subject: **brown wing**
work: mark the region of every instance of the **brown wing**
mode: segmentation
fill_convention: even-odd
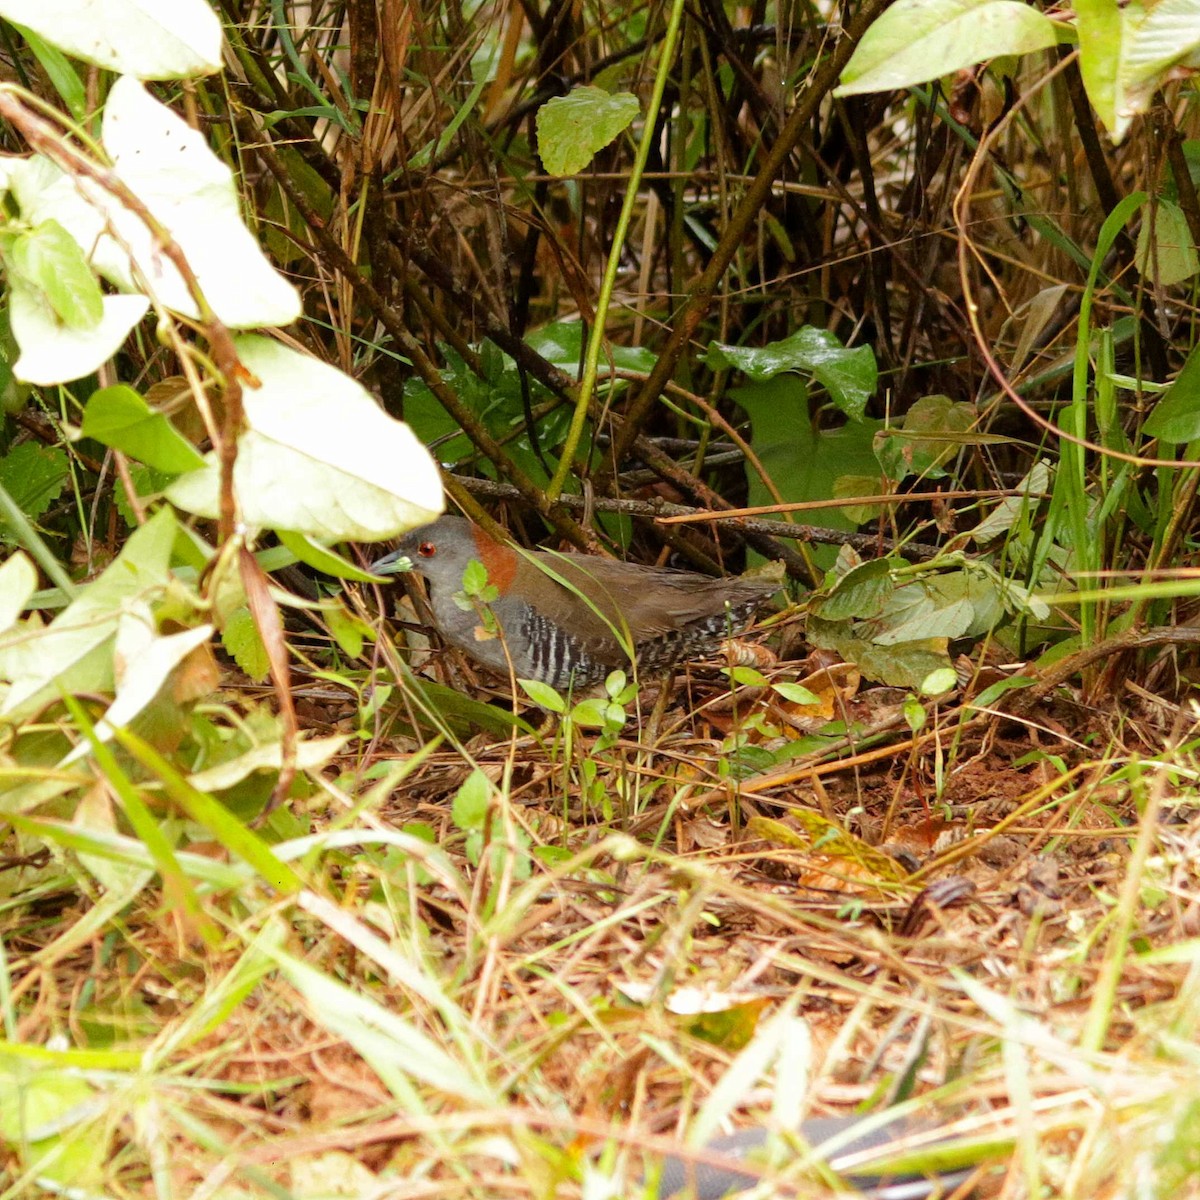
[[[578,618],[574,632],[589,654],[597,660],[619,665],[627,659],[613,628],[638,645],[663,639],[725,612],[726,602],[735,610],[764,599],[778,589],[778,584],[760,580],[733,580],[709,578],[696,573],[638,566],[604,558],[536,552],[530,556],[534,570],[541,568],[542,578],[536,585],[535,608],[548,604],[555,608],[564,603],[562,592],[574,588],[587,597],[594,607],[571,605]]]

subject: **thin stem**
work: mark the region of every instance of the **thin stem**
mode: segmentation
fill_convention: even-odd
[[[547,498],[553,504],[561,494],[568,473],[572,468],[582,435],[598,372],[599,357],[605,334],[607,313],[610,307],[623,248],[637,199],[641,180],[653,142],[666,85],[672,65],[684,8],[683,0],[673,0],[651,98],[635,160],[616,227],[597,303],[595,317],[590,329],[582,376],[571,421],[557,468],[547,490]]]

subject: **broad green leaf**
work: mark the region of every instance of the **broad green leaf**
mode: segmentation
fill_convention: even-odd
[[[887,685],[918,690],[926,678],[937,670],[952,669],[945,640],[936,638],[920,641],[910,641],[888,646],[861,643],[858,652],[847,659],[857,665],[865,676]]]
[[[493,786],[484,773],[476,767],[456,792],[452,805],[451,813],[455,826],[462,831],[480,831],[483,827],[493,792]]]
[[[30,441],[21,443],[0,459],[0,484],[26,516],[35,523],[59,497],[69,476],[70,469],[66,454],[60,447],[47,447]],[[4,520],[0,517],[0,542],[11,540],[11,532]]]
[[[138,597],[145,599],[160,593],[168,581],[168,565],[178,526],[173,514],[165,507],[130,535],[118,557],[47,628],[38,630],[19,624],[0,636],[0,677],[13,683],[0,708],[0,715],[13,718],[28,714],[66,690],[108,692],[113,690],[113,661],[112,644],[123,607]]]
[[[882,486],[880,475],[866,475],[848,474],[839,476],[834,480],[832,495],[834,499],[844,499],[879,494]],[[848,505],[839,509],[846,519],[856,525],[864,524],[886,510],[888,506],[880,504],[863,504],[861,505]]]
[[[96,325],[86,329],[71,328],[58,319],[44,293],[13,277],[10,289],[10,319],[12,332],[22,353],[13,366],[13,375],[27,383],[47,385],[71,381],[93,373],[116,353],[133,327],[147,311],[149,301],[141,295],[107,295],[102,298],[102,316]]]
[[[722,673],[726,673],[732,683],[739,686],[764,687],[768,682],[767,678],[760,671],[748,666],[736,666],[731,668],[722,668]]]
[[[553,175],[573,175],[583,170],[597,152],[611,142],[633,122],[640,110],[637,96],[627,92],[612,94],[592,85],[574,88],[568,95],[548,100],[538,111],[536,119],[539,155],[547,171]]]
[[[201,0],[91,0],[0,0],[0,16],[28,27],[71,56],[118,73],[144,79],[170,79],[215,73],[221,68],[221,29],[215,13]]]
[[[140,613],[136,609],[120,614],[115,651],[119,677],[115,698],[102,719],[96,722],[95,734],[102,742],[111,739],[116,728],[127,725],[150,704],[166,685],[177,667],[197,648],[208,643],[213,631],[212,626],[204,625],[178,633],[163,635],[156,634],[150,612]],[[77,751],[68,756],[63,765],[87,754],[89,743],[81,741]]]
[[[835,480],[844,474],[874,474],[879,469],[872,449],[872,438],[882,423],[869,419],[848,423],[837,429],[816,429],[809,409],[807,388],[802,378],[789,372],[761,382],[749,382],[731,391],[731,396],[749,415],[755,452],[785,501],[825,500],[832,494]],[[846,531],[854,530],[855,524],[837,509],[822,509],[801,515],[805,523]],[[769,504],[774,498],[754,470],[747,469],[750,505]],[[833,547],[815,545],[810,549],[815,562],[824,570],[831,566],[837,554]]]
[[[806,325],[786,338],[763,347],[741,347],[712,342],[702,360],[712,369],[730,368],[742,371],[751,381],[764,382],[783,372],[795,372],[813,377],[827,389],[835,406],[854,421],[861,420],[867,403],[875,390],[877,382],[877,366],[873,350],[868,345],[848,349],[829,331]]]
[[[1136,263],[1139,271],[1152,282],[1161,286],[1172,286],[1190,278],[1200,270],[1200,261],[1184,214],[1176,204],[1160,198],[1152,206],[1139,231],[1136,254]]]
[[[1023,54],[1053,46],[1057,39],[1053,23],[1033,6],[1013,0],[897,0],[865,33],[846,68],[834,96],[898,89],[933,80],[998,56]]]
[[[974,404],[953,401],[946,395],[929,395],[915,401],[898,426],[882,430],[875,438],[875,453],[882,469],[892,481],[900,482],[912,475],[933,478],[945,477],[944,464],[958,454],[963,445],[972,443],[970,432],[978,416]]]
[[[243,607],[230,615],[221,631],[221,643],[241,669],[253,682],[260,683],[268,678],[270,665],[266,649],[252,616],[247,608]]]
[[[592,697],[579,702],[571,709],[571,718],[577,725],[587,728],[603,728],[613,721],[613,708],[620,714],[616,721],[622,720],[623,714],[618,706],[613,706],[608,699],[601,697]]]
[[[924,695],[933,696],[941,695],[950,691],[956,687],[958,682],[956,672],[950,668],[942,668],[930,674],[922,683],[920,690]]]
[[[1200,0],[1160,0],[1153,4],[1129,6],[1125,11],[1127,24],[1121,75],[1125,88],[1145,94],[1159,87],[1170,69],[1177,66],[1194,69],[1198,66],[1197,53],[1200,49]]]
[[[778,682],[771,685],[772,689],[784,699],[792,703],[806,705],[820,705],[821,699],[808,689],[799,684],[786,682]]]
[[[80,246],[58,221],[51,219],[42,222],[29,232],[17,236],[12,246],[11,265],[16,274],[46,298],[58,319],[71,330],[86,331],[96,328],[104,314],[101,290]]]
[[[566,703],[560,694],[548,684],[533,679],[518,679],[518,683],[534,703],[551,712],[562,714],[566,712]]]
[[[1157,403],[1144,424],[1143,431],[1146,435],[1168,443],[1186,444],[1200,437],[1200,345],[1193,348],[1178,376]]]
[[[549,362],[571,375],[577,372],[583,354],[584,324],[577,320],[562,320],[548,323],[526,337],[527,344]],[[637,346],[613,345],[606,348],[604,367],[611,363],[616,369],[649,373],[656,364],[657,356],[648,348]]]
[[[1005,614],[995,586],[989,579],[966,569],[933,574],[919,578],[897,590],[883,618],[872,633],[872,639],[878,646],[937,638],[954,639],[966,636],[979,636],[991,629]]]
[[[104,110],[101,139],[118,175],[181,248],[209,305],[227,326],[238,328],[290,323],[301,313],[297,288],[276,272],[242,220],[239,197],[231,170],[210,149],[204,136],[153,97],[136,80],[124,75],[113,85]],[[88,251],[92,266],[122,291],[138,293],[147,285],[164,305],[191,318],[199,317],[199,309],[185,282],[144,221],[108,192],[84,179],[78,185],[48,160],[37,154],[10,167],[10,185],[24,219],[35,223],[54,218]]]
[[[133,388],[120,383],[94,392],[88,401],[81,426],[82,434],[123,452],[153,468],[171,474],[180,474],[203,466],[204,458],[174,427],[164,415],[153,410]]]
[[[431,522],[444,508],[440,476],[431,455],[405,424],[387,415],[359,383],[335,368],[268,339],[249,335],[235,339],[240,360],[262,385],[244,390],[243,400],[246,429],[240,439],[233,480],[243,518],[250,525],[302,533],[318,542],[379,541]],[[180,476],[166,491],[174,504],[200,515],[217,517],[218,471],[214,454],[209,454],[204,469]]]
[[[256,746],[234,758],[188,776],[188,783],[198,791],[207,792],[223,791],[234,787],[256,772],[277,773],[282,767],[285,755],[281,741],[274,740]],[[322,738],[300,738],[295,745],[295,765],[298,770],[314,770],[326,764],[349,741],[349,735],[334,735]]]
[[[809,611],[827,621],[839,621],[852,618],[869,619],[879,616],[895,587],[890,577],[892,567],[900,565],[901,560],[879,557],[854,568],[837,583],[829,595],[813,597],[809,604]]]

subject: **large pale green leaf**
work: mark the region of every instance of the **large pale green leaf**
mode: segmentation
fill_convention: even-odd
[[[115,729],[126,726],[156,698],[179,665],[197,648],[207,643],[213,632],[212,625],[202,625],[179,633],[160,635],[156,632],[153,617],[147,609],[134,606],[119,616],[116,637],[116,666],[120,668],[115,697],[102,719],[96,723],[94,732],[101,741],[111,740]],[[75,749],[60,764],[64,766],[89,753],[90,743],[82,740]]]
[[[231,169],[212,153],[203,135],[150,95],[136,80],[123,76],[113,85],[104,110],[101,139],[119,177],[172,236],[184,254],[210,307],[227,326],[237,328],[290,323],[301,313],[297,289],[276,272],[243,222]],[[157,238],[141,219],[108,191],[84,177],[74,181],[46,159],[36,156],[8,163],[9,182],[24,219],[35,223],[54,218],[87,250],[93,267],[123,291],[138,292],[146,288],[164,305],[192,318],[200,313],[177,268],[162,251]]]
[[[88,585],[48,627],[42,629],[30,622],[19,623],[0,636],[0,679],[8,679],[12,684],[0,708],[0,716],[15,719],[32,712],[64,690],[112,691],[113,684],[113,639],[125,605],[158,594],[167,582],[170,557],[178,526],[171,511],[165,507],[131,535],[120,554],[98,579]]]
[[[1200,0],[1159,0],[1158,3],[1144,5],[1132,4],[1125,10],[1127,25],[1122,66],[1122,81],[1127,89],[1143,91],[1157,89],[1170,69],[1177,66],[1194,69],[1198,66],[1197,54],[1200,49]]]
[[[809,612],[831,622],[852,619],[870,619],[879,615],[895,587],[890,575],[891,569],[902,564],[902,560],[888,557],[870,560],[851,569],[825,594],[819,593],[809,600]]]
[[[1136,116],[1148,110],[1157,91],[1176,73],[1188,72],[1200,67],[1200,0],[1163,0],[1148,4],[1135,0],[1119,5],[1116,0],[1078,0],[1074,5],[1080,44],[1081,70],[1088,96],[1114,141],[1122,140]]]
[[[59,320],[47,296],[16,277],[10,280],[10,320],[12,332],[22,352],[12,368],[17,379],[33,384],[44,385],[66,382],[91,374],[112,357],[148,308],[147,298],[139,295],[110,295],[102,297],[102,314],[98,323],[87,328],[73,328]]]
[[[611,94],[595,86],[576,87],[569,95],[549,99],[537,112],[538,152],[547,171],[554,175],[573,175],[583,170],[597,152],[611,142],[632,123],[640,111],[637,97],[627,92]]]
[[[201,0],[0,0],[0,16],[28,27],[68,54],[112,71],[145,79],[167,79],[215,73],[221,66],[221,31],[215,12]]]
[[[262,386],[244,389],[243,400],[246,429],[240,439],[233,481],[242,519],[250,525],[300,532],[322,543],[383,540],[432,521],[443,509],[442,487],[436,462],[404,423],[389,417],[360,384],[337,369],[263,337],[244,336],[235,340],[240,359]],[[215,518],[218,507],[218,471],[214,455],[209,454],[204,469],[182,475],[167,490],[168,499],[191,512]]]
[[[847,65],[835,96],[896,89],[927,82],[998,56],[1021,54],[1053,46],[1057,39],[1053,23],[1037,9],[1018,0],[897,0],[866,32]]]

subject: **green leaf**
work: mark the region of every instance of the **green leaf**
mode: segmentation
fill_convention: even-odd
[[[1126,106],[1136,112],[1144,111],[1152,96],[1176,66],[1194,70],[1196,53],[1200,46],[1200,0],[1161,0],[1154,4],[1131,4],[1123,10],[1125,33],[1122,49],[1121,78]]]
[[[839,476],[833,482],[833,499],[843,499],[880,494],[881,483],[878,475],[847,474]],[[847,505],[839,510],[845,517],[856,525],[861,525],[887,510],[887,506],[878,504],[863,504],[861,505]]]
[[[301,562],[328,575],[355,582],[375,582],[375,577],[369,572],[359,567],[343,556],[315,542],[305,535],[285,530],[275,530],[279,539]]]
[[[458,790],[452,803],[452,818],[456,827],[461,831],[465,832],[482,830],[493,791],[492,784],[480,769],[475,768]]]
[[[518,683],[534,703],[551,712],[561,714],[566,712],[566,703],[560,694],[548,684],[533,679],[518,679]]]
[[[613,706],[607,698],[597,697],[592,697],[579,702],[571,709],[571,718],[577,725],[588,728],[603,728],[612,722],[611,709],[616,707],[623,720],[624,714],[619,706]]]
[[[72,330],[92,330],[100,323],[104,310],[100,286],[79,244],[56,219],[42,222],[29,232],[18,236],[13,244],[11,264],[16,274],[46,297],[59,320]]]
[[[741,347],[712,342],[702,360],[712,369],[732,368],[741,371],[751,380],[763,382],[786,371],[812,376],[827,389],[835,406],[854,421],[862,420],[866,405],[877,385],[877,366],[873,350],[867,345],[848,350],[832,332],[806,325],[786,338],[763,347]]]
[[[234,340],[241,363],[261,382],[259,388],[246,388],[243,399],[246,428],[239,438],[234,480],[243,519],[248,524],[302,533],[322,543],[384,540],[431,522],[443,509],[443,492],[437,465],[409,427],[388,415],[358,381],[327,364],[264,337],[242,336]],[[219,474],[214,455],[209,454],[202,469],[178,477],[166,492],[172,502],[202,516],[217,516]]]
[[[785,373],[761,382],[748,382],[730,394],[749,414],[754,450],[785,501],[825,500],[832,494],[835,479],[844,474],[871,474],[878,471],[871,440],[882,424],[876,420],[851,421],[837,429],[818,429],[810,416],[807,389],[803,380],[794,373]],[[837,509],[820,509],[804,515],[805,522],[829,528],[851,532],[856,525]],[[755,471],[748,469],[749,504],[769,504],[775,499]],[[815,562],[826,570],[836,558],[835,548],[815,545],[810,549]]]
[[[723,672],[727,674],[731,682],[736,685],[742,686],[763,687],[767,685],[767,679],[760,671],[748,666],[737,666],[730,668],[722,668]]]
[[[483,563],[475,558],[468,562],[463,574],[463,590],[468,596],[486,599],[484,594],[488,589],[488,575],[487,570]]]
[[[269,675],[269,657],[256,625],[248,608],[243,607],[231,614],[221,632],[222,644],[243,672],[254,682],[263,682]]]
[[[1080,70],[1088,97],[1105,127],[1112,133],[1118,129],[1118,79],[1123,35],[1123,22],[1121,9],[1116,0],[1075,0],[1076,29],[1079,38]]]
[[[865,33],[843,73],[841,86],[834,91],[835,96],[898,89],[933,80],[998,56],[1023,54],[1052,46],[1058,41],[1053,22],[1030,5],[1014,0],[897,0]]]
[[[35,523],[59,497],[69,476],[69,464],[65,453],[60,447],[45,447],[33,442],[23,442],[0,459],[0,483],[19,507]],[[5,521],[0,517],[0,541],[11,541],[11,533]]]
[[[1142,222],[1137,242],[1136,263],[1141,274],[1159,286],[1172,286],[1190,278],[1200,269],[1197,253],[1185,216],[1178,206],[1161,198],[1151,208],[1151,216]]]
[[[9,555],[0,566],[0,634],[2,634],[18,620],[36,589],[38,580],[37,571],[29,557],[19,550]]]
[[[946,395],[930,395],[918,399],[905,415],[899,427],[884,429],[875,437],[875,452],[881,466],[891,481],[900,482],[913,474],[929,478],[942,478],[946,473],[942,465],[957,454],[962,446],[974,442],[970,431],[976,422],[977,414],[974,404],[953,401]]]
[[[838,621],[851,618],[866,619],[876,617],[881,613],[888,598],[894,592],[894,585],[890,577],[892,567],[901,565],[900,560],[888,557],[871,560],[852,569],[838,582],[827,596],[817,596],[810,600],[808,611],[826,621]]]
[[[955,688],[958,684],[957,673],[951,668],[940,668],[932,673],[923,680],[920,689],[921,693],[928,696],[937,696],[945,694]]]
[[[821,703],[820,698],[804,686],[795,683],[785,682],[779,682],[771,685],[773,690],[784,699],[792,703],[807,705],[816,705]]]
[[[597,152],[611,142],[633,122],[640,110],[637,96],[627,92],[612,94],[593,86],[583,86],[562,97],[551,99],[538,110],[536,119],[539,155],[547,171],[553,175],[573,175],[584,169]]]
[[[1200,437],[1200,345],[1193,348],[1175,381],[1154,407],[1143,427],[1144,434],[1168,443],[1188,443]]]
[[[584,324],[577,320],[563,320],[549,323],[528,335],[526,339],[527,344],[550,363],[571,374],[577,372],[583,351]],[[612,365],[621,370],[649,373],[657,363],[657,355],[647,348],[638,346],[613,345],[606,348],[606,362],[610,354]]]
[[[0,636],[0,676],[13,681],[0,706],[1,715],[17,720],[65,691],[92,692],[113,690],[112,644],[122,611],[138,600],[147,602],[167,586],[169,562],[178,527],[172,510],[164,507],[130,535],[117,558],[47,627],[35,636]]]
[[[72,56],[115,72],[150,79],[167,79],[214,73],[221,68],[221,31],[214,12],[200,0],[175,0],[161,4],[131,3],[127,0],[90,0],[85,4],[44,4],[34,0],[2,0],[0,16],[29,27]]]
[[[95,391],[87,402],[81,428],[83,434],[165,473],[175,475],[204,466],[204,457],[174,427],[164,415],[152,409],[138,392],[123,383]]]
[[[952,640],[966,635],[975,620],[975,607],[967,592],[970,580],[965,572],[956,572],[917,581],[897,589],[882,620],[878,622],[871,639],[876,645],[884,646],[907,642],[941,639]]]
[[[85,87],[78,73],[65,55],[56,47],[25,25],[14,24],[18,31],[26,41],[55,89],[65,103],[76,121],[83,122],[87,115],[87,100]]]
[[[91,374],[116,354],[132,329],[146,313],[150,302],[145,295],[106,295],[102,297],[102,317],[96,325],[84,329],[68,326],[55,313],[45,293],[14,273],[11,279],[9,316],[12,334],[20,348],[20,356],[12,367],[15,378],[27,383],[49,385],[71,381]]]

